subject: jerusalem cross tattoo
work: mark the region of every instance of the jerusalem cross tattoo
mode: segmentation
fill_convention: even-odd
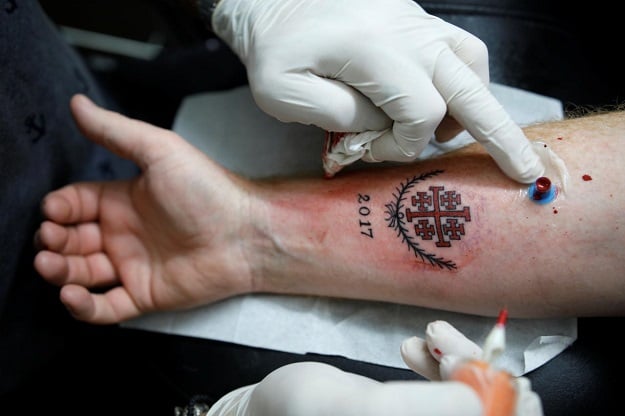
[[[419,244],[418,239],[424,242],[433,242],[435,248],[444,248],[451,247],[453,241],[459,241],[465,234],[465,224],[471,221],[470,207],[462,205],[461,194],[454,190],[446,190],[444,186],[430,186],[424,191],[414,191],[413,189],[417,183],[424,181],[443,173],[443,170],[437,170],[407,179],[398,186],[393,194],[394,200],[385,205],[386,220],[389,227],[395,229],[404,244],[421,260],[443,269],[453,270],[457,269],[456,263],[428,251]]]

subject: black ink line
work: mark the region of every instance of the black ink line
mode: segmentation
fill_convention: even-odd
[[[417,183],[438,175],[444,172],[443,170],[434,170],[434,171],[410,178],[400,184],[395,190],[393,194],[395,201],[387,204],[385,213],[388,214],[386,218],[389,227],[397,230],[397,236],[402,238],[402,242],[406,243],[409,250],[413,251],[414,255],[419,258],[424,262],[428,262],[432,265],[437,266],[442,269],[454,270],[458,268],[454,262],[427,252],[419,247],[419,245],[411,235],[409,235],[408,230],[403,220],[405,216],[402,212],[404,208],[404,203],[407,198],[406,193]]]

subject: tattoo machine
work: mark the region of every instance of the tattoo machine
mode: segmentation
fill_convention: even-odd
[[[514,376],[505,371],[495,369],[491,364],[503,351],[505,347],[505,325],[507,318],[507,310],[503,309],[500,313],[496,323],[484,342],[482,359],[476,360],[471,360],[463,364],[451,373],[451,379],[462,382],[470,386],[479,395],[484,407],[484,415],[489,416],[511,416],[515,414],[517,392],[514,381]]]

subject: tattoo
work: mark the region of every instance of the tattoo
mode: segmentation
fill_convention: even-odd
[[[370,195],[366,194],[362,194],[358,193],[358,203],[360,204],[358,212],[360,217],[359,220],[360,233],[365,236],[372,239],[374,238],[371,223],[367,218],[371,213],[369,206],[370,199]]]
[[[465,223],[471,221],[471,215],[469,206],[461,206],[461,194],[453,190],[445,190],[444,186],[430,186],[427,191],[410,191],[417,183],[430,179],[444,172],[443,170],[436,170],[421,175],[409,178],[398,186],[393,194],[394,200],[386,204],[386,210],[388,226],[396,230],[397,235],[418,258],[442,269],[452,270],[457,269],[455,262],[448,260],[429,252],[422,248],[416,240],[419,238],[423,241],[433,241],[436,248],[451,247],[453,241],[459,241],[465,234]],[[412,231],[409,227],[407,223],[412,223]]]

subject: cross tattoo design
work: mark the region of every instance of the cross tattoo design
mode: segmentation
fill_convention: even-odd
[[[431,247],[443,248],[451,246],[451,242],[460,240],[465,234],[465,223],[471,221],[470,206],[462,206],[461,194],[454,190],[445,190],[444,186],[429,186],[427,191],[413,190],[417,184],[442,174],[444,170],[434,170],[408,179],[396,187],[392,200],[385,205],[386,220],[390,228],[394,229],[401,240],[415,256],[425,262],[445,270],[457,270],[457,265],[453,260],[445,259],[417,241],[419,239],[423,242],[436,242]]]
[[[407,221],[414,223],[414,229],[417,236],[424,240],[438,239],[435,243],[437,247],[451,247],[451,240],[460,240],[461,236],[465,235],[465,230],[463,220],[467,222],[471,221],[470,208],[465,206],[459,209],[456,208],[461,204],[461,195],[453,191],[444,191],[444,186],[429,186],[429,192],[417,192],[411,198],[411,204],[416,210],[409,208],[405,209]]]

